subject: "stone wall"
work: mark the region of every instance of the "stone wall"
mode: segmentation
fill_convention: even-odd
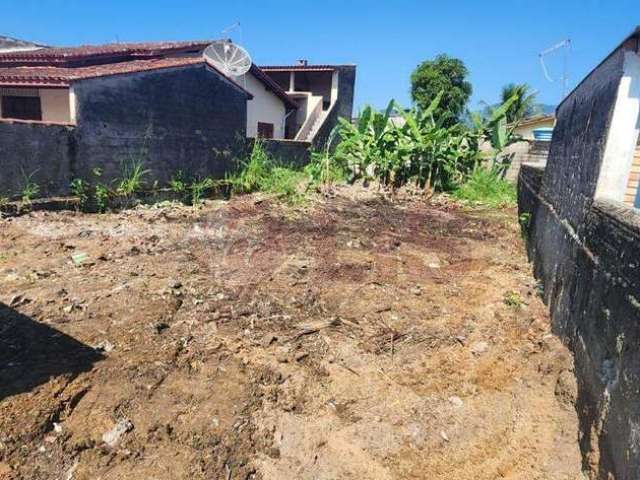
[[[526,164],[544,166],[548,157],[550,142],[542,141],[534,141],[526,140],[511,145],[505,149],[505,155],[510,158],[510,165],[506,173],[506,179],[515,183],[517,180],[521,165]]]
[[[310,159],[310,152],[311,144],[308,142],[289,140],[278,140],[270,139],[268,140],[263,140],[265,149],[274,160],[280,164],[300,168],[309,163]],[[248,139],[249,148],[253,144],[252,139]]]
[[[0,197],[19,197],[26,181],[26,177],[31,177],[31,182],[36,183],[40,188],[40,194],[46,196],[56,195],[66,190],[71,180],[76,160],[75,128],[69,126],[59,125],[47,125],[38,123],[14,121],[0,121]]]
[[[136,160],[142,160],[152,179],[164,185],[179,169],[188,175],[222,177],[244,151],[246,144],[246,95],[203,65],[190,67],[97,78],[75,83],[74,88],[77,105],[77,127],[29,122],[0,122],[0,196],[18,196],[23,181],[22,172],[33,173],[33,181],[41,187],[41,194],[47,196],[68,194],[71,179],[78,177],[88,177],[95,166],[104,170],[102,179],[106,182],[121,176],[124,165]]]
[[[98,78],[79,82],[74,88],[78,105],[77,114],[78,175],[86,176],[95,165],[102,166],[106,179],[120,176],[123,163],[137,159],[144,160],[146,168],[151,169],[151,176],[162,184],[179,170],[194,176],[207,176],[222,177],[243,150],[246,136],[246,95],[203,64],[188,67]]]
[[[596,199],[596,189],[607,144],[609,129],[623,73],[624,53],[637,48],[637,42],[625,42],[583,81],[558,108],[556,125],[545,170],[525,165],[521,168],[518,185],[520,219],[525,226],[528,252],[536,275],[544,287],[544,297],[549,306],[554,329],[573,351],[579,391],[576,406],[581,425],[580,443],[585,465],[594,478],[611,479],[640,478],[640,343],[640,216],[638,212],[614,201]]]

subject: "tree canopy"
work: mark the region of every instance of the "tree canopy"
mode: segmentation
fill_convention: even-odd
[[[541,110],[536,103],[536,95],[526,83],[520,84],[511,83],[504,86],[501,93],[501,99],[503,103],[515,95],[515,100],[506,112],[506,119],[508,123],[515,123],[525,118],[541,113]]]
[[[435,118],[443,119],[445,123],[455,123],[464,111],[466,104],[472,93],[472,84],[467,81],[468,71],[463,62],[459,59],[450,57],[445,54],[439,54],[435,59],[422,62],[413,72],[411,76],[411,94],[413,102],[421,109],[426,109],[441,91],[443,95],[434,115]]]

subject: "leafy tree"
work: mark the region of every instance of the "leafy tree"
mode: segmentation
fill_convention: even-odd
[[[506,119],[508,123],[516,123],[525,118],[539,113],[540,110],[536,103],[536,95],[526,83],[520,84],[510,83],[502,88],[501,99],[503,103],[515,96],[515,100],[510,106],[506,113]]]
[[[472,84],[466,80],[468,74],[468,70],[462,61],[444,54],[440,54],[435,59],[422,62],[413,72],[411,76],[411,93],[412,99],[419,109],[426,110],[440,92],[444,92],[438,106],[433,116],[445,125],[451,125],[457,122],[460,116],[464,112],[466,104],[472,93]]]

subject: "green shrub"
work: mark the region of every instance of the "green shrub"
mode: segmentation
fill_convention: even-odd
[[[144,165],[143,160],[133,159],[128,162],[123,162],[122,167],[122,177],[117,182],[116,193],[121,196],[130,197],[141,191],[143,187],[144,177],[151,171],[144,169]]]
[[[80,207],[84,209],[89,199],[90,191],[90,186],[84,179],[76,178],[71,181],[70,187],[71,191],[74,196],[78,197],[80,203]]]
[[[94,197],[97,209],[99,213],[104,213],[107,209],[109,205],[109,199],[111,195],[109,188],[105,185],[101,183],[96,183],[94,190]]]
[[[260,139],[256,139],[248,159],[240,162],[240,168],[234,173],[227,176],[227,181],[231,186],[234,193],[251,193],[260,190],[273,169],[274,163],[264,148],[263,143]]]
[[[212,189],[215,184],[212,178],[206,177],[207,178],[194,180],[189,187],[191,194],[191,201],[192,205],[197,206],[200,204],[206,191]]]
[[[460,200],[485,204],[494,207],[505,207],[515,205],[517,197],[515,186],[502,178],[496,169],[490,168],[478,167],[473,172],[466,182],[464,183],[453,192],[453,196]]]
[[[303,197],[303,191],[300,187],[308,176],[303,170],[278,165],[264,149],[262,141],[256,139],[250,154],[246,160],[240,162],[240,167],[238,171],[226,177],[225,182],[231,189],[232,193],[249,193],[260,191],[274,194],[290,201],[300,201]]]
[[[188,183],[186,180],[182,171],[178,171],[172,177],[169,181],[169,187],[171,191],[177,194],[181,194],[181,195],[185,194],[188,188]]]
[[[22,169],[21,171],[22,177],[20,195],[21,193],[21,200],[25,203],[29,203],[37,196],[40,191],[39,185],[32,181],[33,177],[37,172],[36,170],[27,175]]]

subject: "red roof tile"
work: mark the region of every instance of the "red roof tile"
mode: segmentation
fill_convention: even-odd
[[[138,59],[150,58],[155,56],[194,51],[195,52],[203,50],[211,41],[188,41],[186,42],[159,42],[137,43],[119,43],[100,45],[87,45],[75,47],[46,48],[30,51],[9,52],[0,54],[0,66],[31,65],[68,66],[79,61],[104,60],[109,60],[113,58]]]
[[[72,82],[91,78],[156,70],[201,64],[205,63],[203,57],[171,57],[147,60],[139,60],[72,68],[49,66],[0,67],[0,86],[27,87],[69,87]],[[233,80],[229,78],[213,66],[207,63],[209,67],[215,70],[222,76],[231,82],[250,98],[254,98],[251,94]]]

